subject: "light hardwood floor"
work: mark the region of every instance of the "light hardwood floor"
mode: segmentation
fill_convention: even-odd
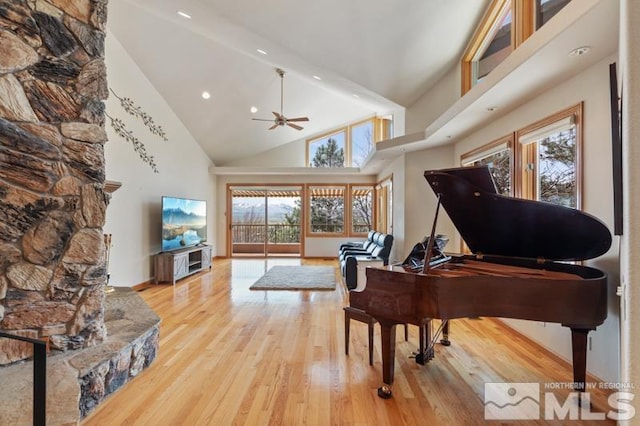
[[[490,423],[484,420],[484,385],[491,382],[538,382],[543,393],[546,383],[567,383],[572,379],[571,366],[493,319],[465,319],[452,322],[451,347],[437,346],[435,359],[423,367],[409,357],[418,345],[417,327],[410,326],[409,342],[405,343],[399,326],[393,398],[384,401],[375,394],[381,382],[381,367],[379,329],[376,325],[374,366],[368,365],[366,324],[352,321],[350,355],[345,355],[343,306],[347,305],[347,294],[339,281],[336,291],[250,291],[249,286],[273,264],[320,264],[337,265],[335,261],[321,261],[236,259],[214,261],[212,271],[179,281],[175,286],[158,284],[139,293],[162,319],[159,354],[151,366],[101,405],[83,421],[83,425],[377,425],[466,425]],[[605,413],[610,410],[604,390],[591,391],[592,406],[589,413]],[[567,424],[560,421],[502,421],[492,424]],[[557,400],[563,403],[571,390],[553,390]],[[608,420],[590,422],[599,425],[615,423]],[[540,414],[544,417],[544,404],[542,400]]]

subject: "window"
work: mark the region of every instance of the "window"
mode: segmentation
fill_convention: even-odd
[[[341,185],[327,186],[329,185],[312,185],[308,187],[309,199],[309,233],[314,234],[345,234],[345,201],[346,187]]]
[[[517,132],[517,138],[520,149],[518,173],[520,184],[520,196],[524,198],[549,202],[573,208],[580,208],[580,188],[581,178],[580,155],[580,125],[583,105],[579,104],[531,125]]]
[[[512,15],[510,5],[508,2],[506,6],[499,16],[496,25],[492,26],[492,31],[488,34],[482,47],[476,54],[472,61],[473,68],[472,75],[474,85],[481,81],[485,77],[510,54],[513,49],[512,44]]]
[[[384,179],[376,185],[376,229],[383,233],[393,234],[393,181],[392,176]]]
[[[317,138],[307,140],[306,163],[311,167],[362,167],[375,149],[375,143],[381,140],[390,139],[392,130],[392,121],[390,117],[377,117],[350,124],[342,128],[334,130]]]
[[[350,186],[351,200],[351,234],[365,234],[373,228],[373,199],[374,188],[371,186]]]
[[[308,163],[310,167],[345,167],[345,152],[346,130],[343,130],[308,142],[308,155],[309,161]]]
[[[351,165],[354,167],[359,167],[365,164],[365,162],[374,149],[374,131],[374,124],[372,120],[368,120],[362,123],[351,126]]]
[[[572,0],[535,0],[536,29],[540,28],[554,16]]]
[[[476,166],[487,165],[489,168],[498,193],[502,195],[513,195],[513,134],[499,139],[461,156],[461,164],[464,166]]]
[[[567,3],[571,0],[492,0],[474,34],[469,42],[461,60],[462,80],[462,91],[463,95],[484,78],[494,69],[515,49],[519,46],[538,28],[559,10],[557,3]]]

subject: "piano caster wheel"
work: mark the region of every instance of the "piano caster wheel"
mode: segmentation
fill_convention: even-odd
[[[416,363],[421,365],[425,365],[425,361],[423,353],[419,353],[421,352],[417,353],[416,352],[415,359]]]
[[[379,397],[383,399],[387,399],[391,398],[392,394],[391,388],[387,385],[382,385],[384,386],[379,387],[377,391]]]
[[[451,345],[451,341],[448,339],[441,339],[440,342],[443,346],[449,346]]]

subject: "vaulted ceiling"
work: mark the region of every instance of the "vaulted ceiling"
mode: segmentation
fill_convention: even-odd
[[[326,0],[320,1],[298,0],[110,0],[108,24],[111,36],[115,36],[216,165],[225,165],[237,159],[318,134],[349,122],[376,115],[394,113],[410,106],[459,61],[465,45],[489,0]],[[289,116],[308,116],[310,120],[301,132],[286,126],[268,130],[272,123],[252,121],[252,118],[273,118],[272,111],[280,112],[280,80],[275,68],[284,68],[284,115]],[[207,101],[201,97],[203,90],[212,94]],[[250,111],[252,105],[259,109],[254,115]],[[179,11],[190,15],[190,19],[179,15]]]

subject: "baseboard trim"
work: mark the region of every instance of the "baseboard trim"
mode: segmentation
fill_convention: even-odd
[[[132,289],[135,291],[142,291],[154,285],[154,279],[152,279],[147,281],[146,281],[136,285],[132,286]]]

